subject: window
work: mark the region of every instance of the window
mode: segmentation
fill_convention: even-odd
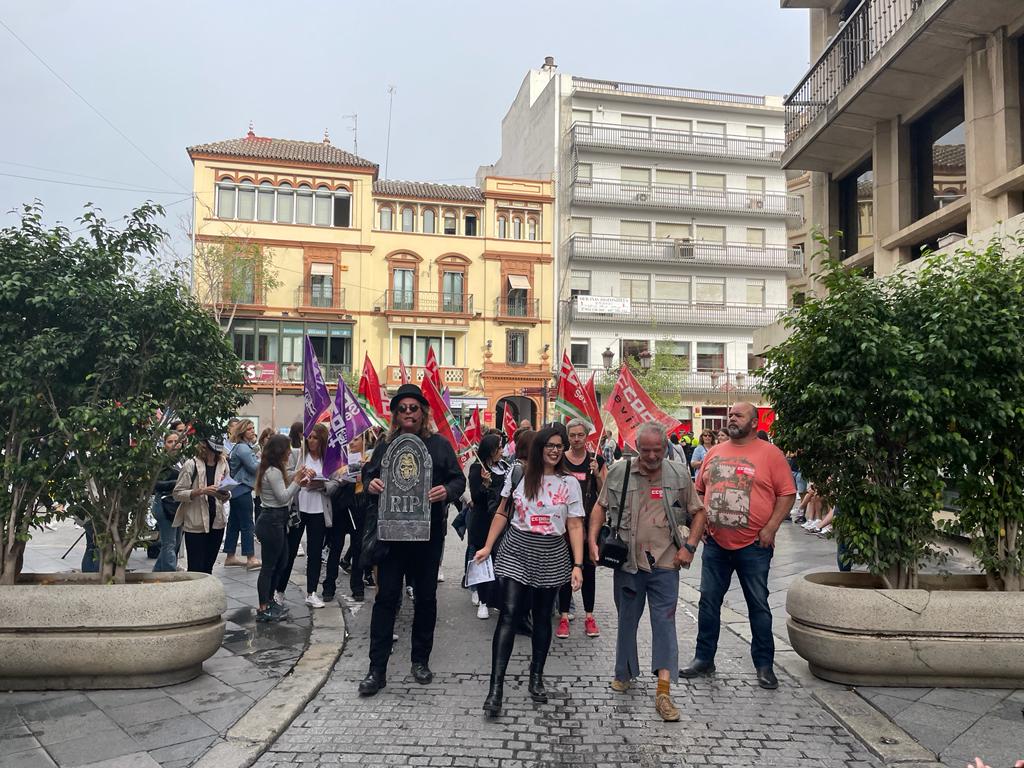
[[[705,121],[697,121],[695,130],[697,133],[721,136],[724,137],[726,134],[726,124],[722,123]]]
[[[947,98],[911,125],[910,132],[914,212],[915,220],[934,212],[964,196],[966,189],[965,123],[964,118],[964,90],[960,86]]]
[[[280,223],[292,223],[294,219],[295,201],[295,194],[290,185],[286,182],[282,182],[279,186],[277,193],[276,214],[276,221]]]
[[[690,120],[664,117],[657,117],[657,128],[662,129],[684,132],[688,133],[692,131],[692,123]]]
[[[592,122],[592,112],[588,110],[573,109],[571,115],[573,123],[584,123],[588,124]]]
[[[301,371],[304,354],[304,338],[305,332],[304,327],[301,323],[295,324],[282,324],[281,353],[281,362],[283,366],[294,365]],[[301,378],[301,372],[297,375]]]
[[[442,311],[456,313],[461,313],[465,311],[464,286],[464,272],[445,271],[442,277]]]
[[[310,186],[304,184],[299,186],[296,201],[296,223],[303,224],[312,224],[313,218],[313,193]]]
[[[839,213],[839,225],[843,235],[842,240],[843,257],[847,258],[872,245],[873,241],[873,175],[872,158],[868,158],[864,163],[837,182]]]
[[[695,173],[695,184],[697,188],[705,191],[724,192],[726,185],[726,177],[724,174],[702,173]]]
[[[720,244],[725,244],[726,240],[726,228],[722,226],[697,224],[696,227],[696,239],[702,241]]]
[[[629,298],[633,300],[648,301],[650,297],[650,276],[642,274],[634,274],[624,273],[620,278],[620,296]]]
[[[332,220],[332,197],[330,189],[324,185],[317,188],[315,195],[315,209],[314,224],[317,226],[331,226]]]
[[[257,220],[261,222],[272,222],[274,218],[275,192],[273,185],[269,181],[265,181],[260,184],[258,193]]]
[[[593,169],[592,164],[588,163],[577,163],[575,169],[576,176],[575,181],[583,185],[589,185],[592,179]]]
[[[242,182],[238,190],[238,205],[237,218],[241,220],[253,220],[255,216],[256,188],[251,181],[246,180]]]
[[[762,228],[756,228],[748,227],[746,230],[746,242],[750,245],[762,248],[766,245],[766,230]]]
[[[748,176],[746,179],[746,187],[748,191],[763,195],[765,191],[765,177],[760,177]]]
[[[414,306],[414,282],[415,274],[413,269],[401,268],[393,270],[393,308],[401,310],[411,310]]]
[[[433,349],[439,365],[449,367],[455,365],[455,339],[448,337],[443,338],[439,337],[417,336],[414,343],[414,336],[400,336],[399,341],[399,353],[403,361],[412,365],[422,365],[426,363],[428,349]]]
[[[506,362],[510,365],[522,365],[526,364],[527,358],[527,332],[523,331],[513,331],[511,330],[507,332],[506,338],[507,358]]]
[[[655,296],[658,301],[669,301],[679,303],[690,303],[690,279],[686,277],[659,275],[655,275],[654,279],[655,283]]]
[[[538,232],[538,223],[536,218],[530,217],[528,220],[528,224],[527,228],[528,234],[528,239],[532,241],[536,241]]]
[[[310,265],[310,298],[309,305],[315,307],[333,307],[333,266],[329,264],[321,264],[315,263]]]
[[[754,345],[750,342],[747,346],[747,369],[749,373],[752,373],[760,371],[764,368],[764,357],[759,355],[754,355]]]
[[[234,351],[237,357],[244,361],[256,361],[255,338],[255,327],[251,325],[236,324],[231,330],[232,340]]]
[[[415,232],[415,211],[410,207],[403,207],[401,213],[401,232]]]
[[[569,284],[570,290],[570,296],[573,297],[580,295],[591,295],[591,271],[580,271],[574,270],[570,272]]]
[[[507,275],[506,305],[506,316],[524,317],[528,316],[528,299],[530,288],[529,278],[523,275]]]
[[[351,197],[347,190],[339,190],[335,192],[333,203],[333,227],[349,227],[351,224]]]
[[[650,222],[644,221],[638,221],[622,220],[620,223],[620,235],[624,238],[630,238],[648,240],[650,239]]]
[[[436,215],[434,209],[425,209],[422,215],[422,225],[424,233],[434,234],[436,231]]]
[[[655,224],[655,237],[659,239],[669,238],[676,239],[683,239],[690,238],[691,234],[690,225],[686,223],[679,223],[659,222]]]
[[[620,173],[620,177],[623,182],[636,183],[636,184],[649,185],[651,177],[650,168],[628,167],[622,167]]]
[[[690,370],[690,341],[665,340],[655,341],[656,353],[660,356],[664,356],[672,358],[675,364],[680,370]]]
[[[228,181],[224,181],[217,185],[217,217],[224,219],[233,219],[235,215],[236,189],[232,183]]]
[[[651,117],[644,115],[621,114],[620,119],[620,124],[626,126],[647,129],[649,130],[651,125]]]
[[[478,216],[475,214],[467,214],[464,220],[465,236],[472,237],[477,236],[478,224]]]
[[[579,217],[571,217],[569,222],[571,235],[572,234],[584,235],[589,236],[592,230],[592,219]]]
[[[254,263],[240,254],[235,257],[237,264],[231,271],[231,285],[232,298],[240,304],[256,304],[256,277]]]
[[[650,343],[646,340],[623,340],[621,343],[621,359],[625,361],[638,360],[641,354],[650,351]]]
[[[725,282],[724,278],[715,278],[699,277],[696,280],[695,293],[696,302],[704,304],[714,304],[723,305],[725,302]]]
[[[697,369],[705,371],[723,371],[725,368],[725,343],[701,342],[697,342]]]
[[[507,239],[507,218],[504,216],[498,216],[497,221],[497,237],[501,239]]]
[[[513,217],[513,239],[520,240],[522,239],[522,219],[519,217]]]
[[[689,187],[691,182],[691,174],[687,171],[660,169],[656,170],[656,180],[658,183]]]
[[[379,213],[380,221],[379,226],[381,230],[393,230],[393,212],[390,206],[382,206]]]
[[[766,285],[764,279],[747,279],[746,284],[746,303],[749,305],[764,306],[765,302]]]
[[[454,212],[450,211],[445,211],[443,215],[443,234],[448,235],[457,235],[457,218]]]
[[[746,135],[750,138],[763,140],[765,137],[765,126],[747,125],[746,128]]]
[[[578,368],[589,368],[590,362],[590,344],[589,340],[572,339],[570,342],[570,358],[573,365]]]

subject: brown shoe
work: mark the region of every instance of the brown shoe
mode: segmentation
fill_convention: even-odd
[[[246,561],[234,555],[229,555],[225,557],[224,565],[225,567],[240,566],[246,566]]]
[[[656,699],[655,708],[658,713],[665,722],[676,722],[680,720],[680,714],[668,694],[657,694]]]
[[[611,689],[619,693],[623,693],[629,690],[630,686],[630,681],[624,681],[616,679],[613,679],[610,685]]]

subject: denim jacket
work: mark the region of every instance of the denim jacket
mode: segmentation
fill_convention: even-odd
[[[228,458],[229,467],[232,478],[237,481],[240,485],[232,490],[232,496],[237,497],[251,492],[254,487],[259,465],[259,461],[249,444],[243,441],[233,445]]]

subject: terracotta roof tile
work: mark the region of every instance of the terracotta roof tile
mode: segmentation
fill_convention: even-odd
[[[327,142],[309,142],[256,136],[251,132],[245,137],[187,147],[188,154],[209,154],[289,162],[300,162],[330,166],[356,167],[372,169],[377,169],[377,164],[336,147]]]
[[[382,196],[409,197],[467,202],[484,203],[483,191],[478,187],[472,186],[452,185],[427,182],[416,182],[392,180],[379,180],[374,182],[373,194]]]
[[[941,167],[957,169],[964,168],[966,164],[965,155],[965,145],[961,144],[935,144],[933,147],[933,164]]]

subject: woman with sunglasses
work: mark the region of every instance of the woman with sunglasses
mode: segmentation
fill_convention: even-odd
[[[532,699],[540,704],[548,701],[542,674],[552,637],[551,613],[560,587],[570,581],[573,591],[579,590],[582,582],[584,513],[580,484],[564,469],[563,456],[568,445],[560,430],[548,427],[535,434],[524,473],[509,473],[485,546],[474,555],[477,562],[485,562],[501,532],[506,531],[495,558],[495,574],[501,578],[502,609],[492,642],[492,666],[489,692],[482,708],[489,717],[497,716],[501,711],[505,673],[513,647],[518,620],[529,610],[533,617],[532,656],[528,689]],[[566,530],[571,547],[565,543]]]

